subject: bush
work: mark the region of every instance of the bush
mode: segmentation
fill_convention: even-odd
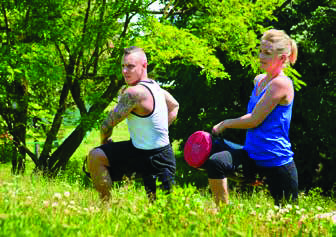
[[[12,141],[12,140],[5,138],[4,139],[0,139],[0,163],[7,163],[11,161],[12,161],[13,158],[17,156],[17,153],[14,145]]]

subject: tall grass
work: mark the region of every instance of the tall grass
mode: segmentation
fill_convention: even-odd
[[[305,194],[301,192],[299,205],[275,206],[266,189],[261,188],[247,193],[237,187],[231,186],[231,204],[217,210],[207,186],[198,184],[207,180],[204,173],[190,169],[184,169],[178,168],[184,165],[182,155],[177,149],[178,145],[174,144],[178,162],[177,182],[171,195],[164,195],[159,189],[157,201],[151,203],[147,198],[140,180],[128,179],[115,184],[111,191],[113,196],[109,202],[102,202],[99,198],[97,193],[81,171],[82,160],[92,147],[99,145],[98,132],[94,131],[89,134],[71,159],[67,170],[60,173],[57,178],[51,180],[40,175],[29,172],[32,168],[32,163],[28,162],[26,175],[20,176],[13,176],[10,172],[10,164],[4,164],[0,165],[0,236],[336,236],[335,216],[331,214],[336,208],[335,201],[330,197],[321,196],[321,190],[315,189]],[[124,123],[115,132],[115,140],[128,139],[128,134]]]

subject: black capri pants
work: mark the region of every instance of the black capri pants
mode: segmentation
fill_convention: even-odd
[[[246,182],[249,183],[255,181],[256,176],[258,173],[261,177],[265,177],[265,181],[271,194],[277,206],[282,200],[296,202],[298,198],[298,176],[296,167],[294,161],[281,166],[271,167],[265,167],[257,166],[254,160],[249,157],[247,152],[240,147],[236,149],[231,146],[229,146],[220,140],[221,141],[214,141],[222,145],[217,145],[216,150],[203,165],[201,168],[203,168],[207,171],[209,179],[223,179],[232,176],[237,172],[242,174]]]

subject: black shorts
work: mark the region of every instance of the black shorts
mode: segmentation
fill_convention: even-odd
[[[172,148],[170,144],[164,147],[156,149],[150,150],[144,150],[135,148],[132,143],[130,139],[129,141],[115,142],[102,145],[99,148],[103,150],[107,157],[110,165],[108,168],[112,180],[115,181],[121,180],[124,175],[131,175],[134,173],[140,174],[144,179],[145,183],[148,177],[155,178],[157,177],[162,180],[171,182],[174,178],[176,170],[176,162],[174,154]]]

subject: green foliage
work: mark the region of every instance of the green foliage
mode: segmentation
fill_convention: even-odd
[[[286,75],[293,81],[293,83],[295,90],[299,91],[302,87],[303,86],[307,86],[307,84],[299,78],[303,77],[302,76],[300,73],[293,68],[291,67],[286,67],[284,70]]]
[[[5,139],[0,139],[0,164],[3,163],[8,163],[12,161],[12,160],[17,154],[15,147],[12,141]]]
[[[296,93],[293,116],[293,122],[291,126],[291,139],[295,154],[295,158],[299,174],[300,186],[307,189],[318,186],[322,188],[324,192],[329,193],[334,192],[336,180],[334,175],[330,172],[336,168],[336,161],[334,158],[336,153],[335,146],[334,132],[335,128],[334,123],[336,111],[335,82],[335,71],[336,65],[335,56],[335,40],[329,40],[335,37],[336,9],[335,1],[324,0],[320,1],[316,0],[306,1],[299,0],[290,5],[288,5],[278,14],[279,20],[274,27],[286,30],[297,41],[299,51],[298,56],[298,60],[294,67],[301,75],[306,86]]]
[[[207,39],[210,46],[218,50],[225,52],[227,57],[233,61],[237,61],[244,67],[249,66],[256,72],[258,68],[258,61],[257,61],[259,38],[260,34],[265,31],[265,29],[262,24],[263,21],[277,19],[272,15],[272,11],[283,2],[278,0],[266,1],[248,1],[250,0],[238,1],[233,0],[227,1],[210,1],[201,0],[194,6],[195,10],[194,13],[190,19],[185,25],[186,28],[191,30],[192,33],[203,39]]]
[[[155,78],[163,82],[167,82],[165,66],[171,64],[179,66],[190,66],[194,65],[200,68],[200,74],[205,74],[208,81],[215,79],[216,78],[225,78],[229,76],[224,70],[223,66],[214,54],[215,50],[207,45],[209,45],[206,39],[201,39],[184,29],[179,29],[168,24],[163,24],[152,18],[143,20],[145,24],[144,31],[144,37],[140,37],[135,41],[136,45],[143,47],[150,57],[149,61],[155,65],[153,74],[158,78]]]

